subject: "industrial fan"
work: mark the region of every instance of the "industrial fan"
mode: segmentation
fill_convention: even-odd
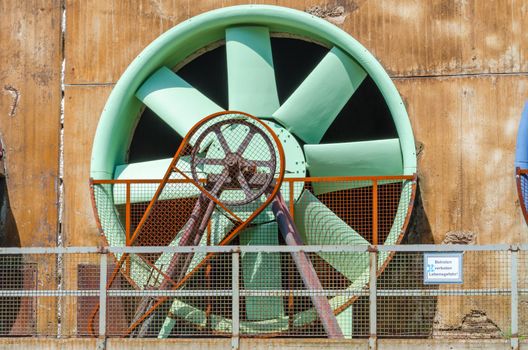
[[[353,201],[352,191],[360,191],[358,198],[377,197],[377,186],[397,189],[390,204],[384,206],[389,221],[379,243],[396,244],[400,242],[409,218],[415,187],[413,176],[416,166],[413,134],[404,106],[394,86],[377,61],[356,41],[333,25],[305,13],[280,7],[247,5],[221,9],[198,16],[177,26],[153,42],[129,67],[116,85],[101,116],[93,146],[91,172],[94,203],[99,225],[109,245],[212,245],[229,243],[232,237],[240,245],[277,245],[283,243],[270,202],[275,197],[291,212],[302,244],[335,245],[369,244],[370,235],[353,224],[372,214]],[[284,149],[284,167],[277,166],[273,173],[284,171],[285,182],[270,182],[281,190],[256,192],[241,179],[234,182],[237,186],[219,194],[218,189],[210,188],[218,198],[203,224],[208,226],[209,234],[182,241],[188,220],[200,201],[206,200],[197,185],[209,184],[208,175],[224,166],[207,159],[222,159],[241,165],[227,153],[234,152],[254,127],[265,133],[257,137],[263,149],[268,140],[274,140],[274,149]],[[287,306],[281,296],[244,297],[244,318],[241,322],[241,332],[246,335],[286,334],[322,321],[322,313],[314,313],[313,303],[304,302],[305,308]],[[215,314],[181,298],[169,301],[161,316],[158,308],[155,316],[165,321],[150,334],[146,310],[152,307],[153,300],[143,300],[133,309],[127,335],[154,335],[165,337],[178,333],[175,322],[184,322],[206,330],[207,334],[229,333],[232,325],[228,315]],[[272,42],[276,37],[315,44],[324,49],[324,55],[286,98],[281,97]],[[128,161],[139,118],[147,112],[153,113],[180,136],[176,146],[193,148],[170,158]],[[351,141],[345,138],[354,131],[354,115],[342,114],[367,85],[377,92],[395,130],[394,137],[377,139],[357,137]],[[227,71],[227,109],[243,112],[228,112],[178,74],[213,50],[225,52]],[[368,259],[365,254],[334,255],[322,253],[311,257],[320,280],[326,272],[350,290],[362,290],[368,281]],[[249,290],[281,290],[288,281],[284,274],[286,262],[275,254],[253,253],[242,256],[243,287]],[[117,261],[124,261],[126,277],[134,288],[160,287],[158,282],[152,282],[152,275],[166,273],[174,256],[164,254],[148,259],[117,256]],[[356,297],[336,296],[327,300],[331,312],[324,313],[331,318],[323,325],[327,335],[351,334],[351,306]],[[271,174],[272,164],[257,153],[248,155],[251,164],[244,164],[245,171]],[[217,113],[239,121],[247,113],[256,116],[248,125],[209,123],[202,118]],[[206,256],[198,253],[177,263],[180,275],[201,266]],[[379,267],[385,268],[390,254],[379,253]],[[341,136],[328,143],[326,136],[337,129]],[[133,206],[139,208],[136,217],[122,214]],[[337,333],[331,331],[334,313],[340,329]],[[358,209],[358,216],[343,215],[353,209]],[[369,99],[362,95],[354,102],[360,104]],[[222,208],[224,200],[234,206]],[[373,182],[371,176],[386,176]],[[365,117],[377,121],[375,113]],[[355,182],[350,176],[364,176]],[[167,181],[166,187],[160,188],[160,182]],[[247,220],[247,227],[236,223]],[[213,128],[207,133],[199,128]]]

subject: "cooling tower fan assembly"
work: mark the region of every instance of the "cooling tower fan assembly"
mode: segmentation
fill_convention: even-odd
[[[156,39],[130,65],[115,86],[102,113],[93,144],[91,168],[91,188],[98,225],[109,246],[263,246],[400,244],[411,214],[415,191],[416,156],[411,126],[399,94],[380,64],[354,39],[330,23],[299,11],[273,6],[246,5],[214,10],[183,22]],[[369,255],[363,252],[273,253],[255,250],[240,254],[240,289],[249,292],[240,297],[240,331],[242,336],[294,335],[311,326],[315,334],[335,338],[354,336],[354,305],[369,281]],[[231,255],[199,251],[187,253],[115,254],[107,288],[149,291],[180,291],[180,294],[146,295],[109,301],[108,311],[118,313],[123,325],[116,335],[131,337],[169,337],[187,335],[229,335],[233,328],[229,296],[221,293],[231,288]],[[378,274],[390,263],[391,253],[378,253]],[[340,289],[359,293],[335,293],[328,296],[309,292]],[[201,298],[192,292],[199,290],[218,291]],[[290,290],[307,291],[298,295],[281,293]],[[93,329],[98,311],[95,307],[91,315]]]

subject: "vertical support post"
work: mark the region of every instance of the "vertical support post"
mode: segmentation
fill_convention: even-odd
[[[515,244],[511,249],[511,310],[511,336],[510,340],[512,349],[517,350],[519,349],[518,328],[518,302],[519,298],[518,289],[518,255],[519,249]]]
[[[288,180],[289,186],[289,208],[290,214],[293,218],[294,216],[294,192],[295,182],[294,180],[290,180],[289,182]]]
[[[131,186],[130,182],[126,182],[126,195],[125,218],[125,224],[126,242],[126,246],[131,246]],[[130,270],[131,266],[130,259],[130,254],[126,259],[126,263],[125,270],[127,275],[130,276]]]
[[[294,299],[292,290],[294,289],[292,282],[294,279],[293,269],[288,269],[288,286],[289,292],[287,309],[288,317],[288,329],[293,329],[294,311],[293,307],[294,305]],[[286,179],[284,180],[288,180],[289,196],[289,205],[290,215],[294,218],[294,196],[295,180]],[[275,254],[280,254],[279,252]]]
[[[131,186],[130,182],[126,182],[126,197],[125,218],[125,223],[126,241],[126,245],[129,246],[130,244],[131,232]]]
[[[97,346],[98,350],[106,349],[106,326],[107,304],[107,250],[101,252],[100,257],[100,268],[99,275],[100,279],[99,288],[99,327],[98,331],[99,335],[98,344]]]
[[[369,250],[369,350],[377,350],[377,248],[372,246]]]
[[[373,179],[372,182],[372,237],[372,244],[374,245],[378,245],[378,183],[377,179]]]
[[[232,256],[232,340],[231,342],[233,350],[239,350],[240,332],[240,324],[239,295],[240,260],[240,251],[233,251]]]
[[[103,252],[100,256],[100,272],[99,295],[99,301],[100,305],[99,312],[99,337],[106,337],[106,322],[107,300],[107,253]]]

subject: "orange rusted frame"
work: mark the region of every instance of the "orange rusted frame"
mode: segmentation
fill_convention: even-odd
[[[372,244],[374,245],[378,245],[378,183],[376,179],[375,178],[372,182]]]
[[[130,183],[126,183],[126,196],[125,219],[125,225],[126,241],[126,245],[130,247],[130,243],[131,217],[131,202],[130,198],[131,194],[131,185]],[[130,275],[131,266],[130,257],[127,257],[125,271],[126,275]]]
[[[412,175],[395,175],[393,176],[342,176],[320,177],[289,177],[284,179],[285,182],[328,182],[351,181],[371,181],[375,180],[379,181],[390,180],[411,180],[415,177]]]
[[[327,182],[350,181],[367,181],[376,180],[380,181],[389,180],[411,180],[415,177],[412,175],[388,175],[386,176],[344,176],[322,177],[290,177],[284,178],[283,182]],[[103,180],[97,180],[93,179],[90,181],[94,184],[120,184],[124,183],[143,184],[157,184],[162,182],[164,180],[156,179],[125,179]],[[186,179],[169,179],[166,183],[190,183],[190,181]],[[528,174],[528,169],[521,169],[521,174]],[[205,182],[207,179],[200,179],[199,182]]]
[[[126,241],[126,245],[128,246],[130,245],[130,241],[131,217],[131,187],[130,189],[131,184],[127,182],[126,187],[126,197],[125,218],[125,225]]]
[[[416,174],[412,175],[410,180],[413,182],[411,196],[408,205],[407,214],[405,218],[399,235],[395,243],[396,245],[400,244],[407,229],[410,219],[416,197],[417,185],[418,178]],[[360,296],[354,296],[334,311],[334,314],[337,315],[345,310],[357,300]],[[387,257],[387,258],[377,272],[377,278],[381,275],[388,265],[394,256],[395,252],[391,252]],[[369,284],[367,284],[365,288],[368,288]]]
[[[174,170],[181,174],[186,179],[198,189],[206,196],[217,205],[219,206],[232,216],[233,218],[239,222],[240,222],[244,221],[240,218],[222,203],[221,203],[219,199],[212,195],[205,189],[198,184],[195,180],[187,176],[186,174],[176,167],[174,167]]]
[[[106,179],[96,180],[92,179],[92,184],[128,184],[126,183],[133,184],[160,184],[164,179]],[[165,183],[189,183],[189,180],[185,179],[170,179]],[[206,179],[199,179],[198,183],[199,182],[206,182]]]
[[[142,259],[143,263],[144,262],[153,269],[161,275],[167,280],[174,285],[178,284],[164,272],[154,264],[140,254],[137,255]]]
[[[256,118],[244,112],[232,111],[226,111],[213,114],[203,119],[191,129],[184,139],[179,149],[169,167],[162,182],[156,192],[136,229],[131,241],[133,242],[137,236],[141,227],[155,202],[159,197],[176,164],[184,145],[186,146],[191,135],[202,125],[209,120],[217,116],[227,114],[241,114],[249,118],[254,120],[266,129],[273,138],[278,148],[279,158],[279,168],[280,170],[273,189],[271,193],[263,204],[252,213],[249,218],[242,222],[227,236],[221,241],[219,245],[225,245],[232,241],[238,234],[242,230],[269,205],[280,189],[281,184],[284,178],[284,167],[285,163],[284,154],[280,141],[271,128]],[[169,297],[162,297],[141,317],[125,332],[124,336],[129,334],[140,324],[162,303]],[[183,277],[172,289],[176,289],[180,287],[197,271],[210,259],[216,254],[208,253],[204,259],[192,270]],[[206,191],[198,187],[204,195]],[[114,275],[112,281],[116,278]]]
[[[407,214],[399,236],[396,242],[396,244],[400,243],[404,233],[406,231],[410,218],[416,195],[417,185],[417,175],[415,174],[411,176],[393,176],[363,177],[326,177],[312,178],[308,177],[300,178],[284,178],[283,181],[288,181],[292,186],[294,182],[305,181],[310,182],[312,179],[317,180],[312,182],[320,182],[325,180],[329,181],[374,180],[372,179],[383,180],[413,180],[411,197],[408,206]],[[174,289],[181,287],[187,280],[207,262],[213,257],[214,253],[209,253],[203,260],[178,283],[175,284]],[[358,297],[352,297],[349,301],[333,312],[337,315],[342,312],[354,302]],[[383,272],[394,255],[394,253],[391,253],[378,272],[378,276]],[[147,317],[149,315],[146,315],[136,323],[137,325],[132,325],[127,334],[129,333]],[[223,240],[219,245],[225,245],[229,243],[231,236],[235,237],[235,235],[231,235]],[[164,296],[163,300],[159,300],[152,308],[152,311],[159,305],[169,298]],[[112,180],[104,180],[104,183],[113,183]],[[92,180],[94,184],[103,182],[95,180]],[[188,182],[180,178],[178,182]],[[520,173],[528,173],[528,168],[526,170]],[[291,191],[293,191],[293,187],[290,185]],[[155,182],[160,180],[151,180]],[[239,230],[243,228],[240,226]],[[98,312],[96,308],[95,313]]]
[[[518,167],[516,169],[516,185],[519,198],[519,202],[525,222],[528,223],[528,209],[526,208],[525,201],[522,190],[522,185],[521,180],[523,175],[527,175],[528,173],[528,169],[522,169]]]

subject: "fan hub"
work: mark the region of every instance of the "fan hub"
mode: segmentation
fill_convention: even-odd
[[[226,165],[230,168],[229,170],[235,170],[231,168],[237,168],[239,164],[240,156],[237,154],[231,153],[227,155],[225,161]]]

